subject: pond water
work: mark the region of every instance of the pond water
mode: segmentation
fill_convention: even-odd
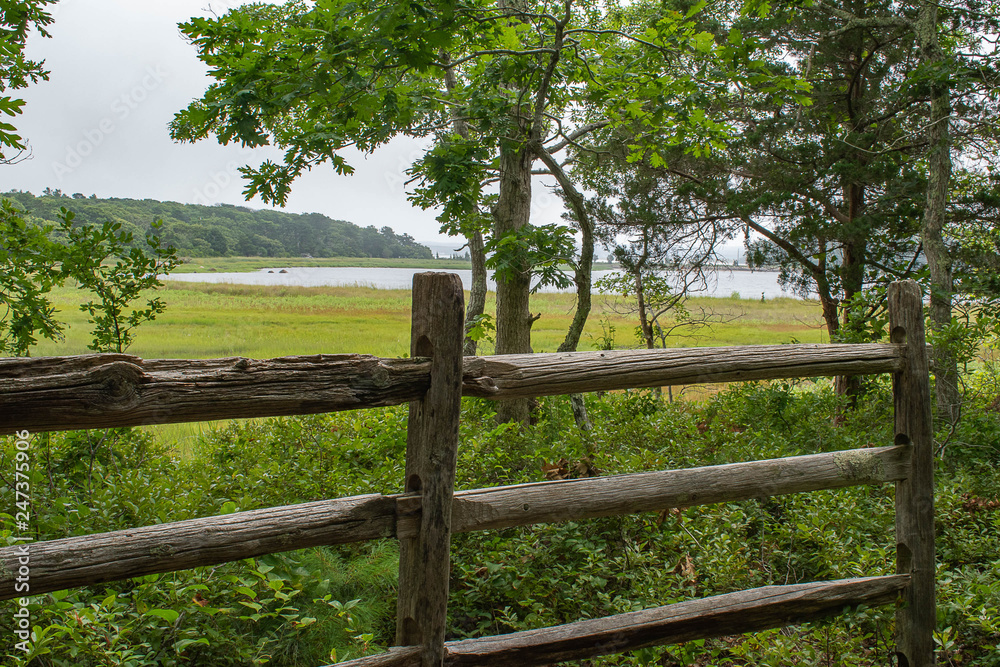
[[[252,285],[324,286],[367,286],[382,289],[407,289],[411,287],[413,274],[430,270],[428,269],[341,267],[276,267],[246,272],[176,273],[166,278],[172,281],[243,284]],[[758,271],[721,269],[715,272],[704,295],[726,297],[738,292],[742,298],[757,299],[762,295],[767,298],[796,297],[792,293],[783,291],[777,281],[778,272],[772,271]],[[459,270],[451,269],[446,272],[459,274],[466,289],[471,287],[471,270]],[[575,288],[561,289],[547,287],[539,290],[543,292],[572,292]],[[613,272],[606,270],[594,271],[594,281]],[[488,288],[495,291],[495,283],[491,280]]]

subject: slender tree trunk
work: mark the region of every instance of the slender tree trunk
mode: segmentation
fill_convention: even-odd
[[[842,316],[843,320],[841,330],[849,335],[856,332],[857,324],[852,318],[853,299],[863,291],[866,248],[865,238],[848,239],[844,244],[843,259],[841,271],[841,280],[844,291],[844,306]],[[861,388],[861,376],[837,376],[835,380],[835,388],[838,394],[847,397],[849,409],[856,407]],[[849,201],[850,214],[853,221],[860,205],[861,191],[860,186],[852,185]]]
[[[840,274],[844,292],[845,307],[843,313],[844,329],[851,327],[851,302],[859,294],[863,292],[867,249],[865,233],[857,231],[858,221],[864,207],[864,186],[853,183],[845,187],[845,197],[847,201],[847,215],[851,225],[855,229],[848,229],[843,244],[843,256]]]
[[[640,323],[640,327],[647,349],[654,349],[655,343],[651,323],[648,316],[645,301],[644,288],[641,271],[641,268],[637,267],[634,277],[634,284],[636,292],[638,313]]]
[[[824,267],[819,267],[811,273],[816,283],[817,292],[820,302],[823,316],[828,332],[830,342],[834,342],[840,331],[839,306],[838,301],[832,296],[829,284]]]
[[[529,310],[530,281],[531,275],[529,261],[520,251],[517,255],[506,258],[513,269],[506,275],[497,275],[496,354],[520,354],[532,352],[530,341],[530,331],[533,320]],[[499,197],[493,212],[495,236],[500,238],[527,225],[530,217],[532,153],[525,144],[517,148],[502,146],[500,152],[500,180]],[[511,399],[497,402],[497,417],[499,421],[528,423],[529,418],[529,404],[527,399]]]
[[[828,288],[825,292],[819,291],[820,297],[821,309],[831,343],[839,333],[840,325],[837,300],[830,295]]]
[[[647,233],[644,229],[644,242],[642,254],[634,266],[633,281],[637,302],[637,312],[640,324],[640,331],[647,349],[655,349],[656,343],[653,328],[655,317],[651,318],[646,303],[644,285],[642,274],[649,256],[649,250],[648,246],[649,240]],[[653,394],[658,400],[662,398],[662,387],[652,387]],[[672,386],[668,386],[668,402],[673,403]],[[663,348],[666,340],[662,340]]]
[[[594,256],[593,224],[588,220],[579,222],[582,234],[582,245],[579,259],[575,272],[574,280],[577,290],[577,301],[574,316],[563,342],[558,348],[558,352],[565,352],[576,351],[592,307],[592,267]]]
[[[465,332],[469,331],[477,319],[484,311],[487,292],[487,274],[485,262],[485,246],[482,232],[477,229],[471,235],[467,235],[467,242],[472,263],[472,282],[468,307],[466,311]],[[450,66],[451,58],[449,52],[441,51],[440,55],[443,62],[450,64],[444,70],[446,88],[451,93],[459,85],[453,67]],[[470,136],[469,130],[461,109],[452,108],[452,122],[456,133],[464,139],[468,140]],[[467,356],[475,356],[478,342],[467,336],[463,345],[463,353]]]
[[[484,240],[481,232],[477,231],[468,238],[468,245],[472,262],[472,283],[466,317],[466,332],[468,332],[477,318],[484,313],[487,293],[487,276]],[[475,356],[477,349],[477,342],[468,336],[464,340],[464,349],[463,353],[467,356]]]
[[[586,208],[583,196],[569,180],[565,173],[553,159],[541,147],[537,147],[541,158],[556,176],[566,199],[573,211],[581,233],[581,250],[575,271],[574,280],[577,290],[576,306],[574,316],[563,342],[558,348],[558,352],[567,352],[576,351],[592,307],[592,266],[594,258],[594,225]],[[570,400],[575,421],[580,430],[588,431],[592,429],[592,425],[587,414],[583,394],[570,394]]]
[[[649,240],[648,231],[644,228],[642,253],[633,266],[633,280],[637,302],[637,306],[640,328],[647,349],[654,349],[655,344],[651,321],[647,311],[642,273],[649,256]]]
[[[645,265],[649,252],[644,248],[643,254],[635,266],[633,275],[641,333],[647,349],[655,349],[656,343],[652,326],[653,322],[649,315],[645,299],[644,284],[642,277],[642,270]],[[652,387],[653,395],[659,400],[662,396],[662,387]],[[668,401],[673,403],[672,387],[668,385]],[[665,340],[662,344],[665,348]]]
[[[592,228],[589,234],[585,230],[583,247],[580,258],[580,264],[576,270],[577,300],[577,306],[575,316],[565,339],[558,349],[559,352],[576,351],[582,332],[591,309],[591,297],[593,250]],[[576,424],[581,430],[588,431],[593,428],[587,413],[583,395],[578,393],[570,394],[570,399],[572,410]],[[587,240],[589,235],[589,245]]]
[[[926,204],[921,234],[921,238],[931,277],[930,312],[931,330],[940,331],[952,322],[952,309],[953,279],[951,257],[943,236],[952,164],[950,152],[951,140],[949,124],[950,112],[950,93],[946,77],[938,76],[937,70],[945,66],[944,57],[938,41],[938,9],[935,3],[926,1],[921,4],[916,29],[922,64],[934,78],[931,88],[928,139],[928,179]],[[958,387],[957,361],[954,353],[939,346],[933,353],[937,412],[943,418],[954,424],[960,416],[961,398]]]

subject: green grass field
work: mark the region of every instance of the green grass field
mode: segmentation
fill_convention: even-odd
[[[203,358],[238,356],[258,358],[317,353],[364,353],[387,357],[404,356],[409,350],[410,293],[406,290],[383,290],[365,287],[289,287],[169,282],[159,293],[168,305],[165,313],[140,328],[129,352],[145,358]],[[727,298],[697,298],[689,301],[691,310],[708,309],[736,319],[699,332],[696,337],[675,336],[667,343],[673,347],[826,341],[817,303],[792,299],[776,299],[765,302]],[[543,313],[533,327],[533,346],[536,352],[555,351],[570,324],[575,296],[571,294],[536,294],[531,301],[532,312]],[[79,295],[74,288],[63,288],[53,293],[60,319],[67,322],[64,342],[41,341],[32,354],[46,356],[86,353],[90,335],[86,316],[78,310]],[[596,349],[604,320],[615,327],[616,347],[637,347],[634,320],[613,311],[609,298],[597,295],[580,349]],[[495,303],[492,293],[486,309],[494,313]],[[487,343],[483,352],[493,352]]]

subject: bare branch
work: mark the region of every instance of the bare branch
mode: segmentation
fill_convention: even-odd
[[[571,145],[581,150],[589,150],[597,153],[596,150],[583,147],[577,143],[579,139],[591,133],[608,125],[609,121],[600,121],[602,122],[591,123],[580,127],[567,135],[560,129],[559,133],[545,142],[546,143],[558,137],[562,137],[563,141],[551,146],[546,147],[546,151],[553,154],[558,152]]]

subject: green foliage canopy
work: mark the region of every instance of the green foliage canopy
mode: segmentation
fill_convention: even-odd
[[[625,124],[642,128],[633,144],[637,155],[645,151],[653,135],[702,150],[719,145],[726,131],[701,110],[705,86],[720,86],[736,75],[736,65],[752,71],[757,83],[771,82],[772,95],[798,95],[800,83],[771,77],[752,56],[759,43],[736,35],[721,39],[697,28],[694,19],[705,3],[679,8],[647,2],[625,7],[587,2],[536,2],[507,5],[479,0],[408,2],[326,0],[322,2],[243,6],[218,19],[196,18],[181,26],[216,80],[201,98],[176,115],[170,129],[174,138],[190,142],[214,135],[221,143],[238,142],[247,146],[276,145],[285,149],[284,161],[244,167],[245,195],[283,204],[296,177],[327,161],[342,175],[353,171],[340,151],[351,146],[368,153],[399,135],[434,138],[434,146],[411,170],[420,183],[413,199],[422,207],[443,206],[442,223],[453,234],[484,200],[484,186],[498,176],[500,151],[527,148],[541,159],[576,144],[599,126]],[[457,120],[468,130],[465,137],[453,129]]]
[[[54,4],[57,0],[6,0],[0,8],[0,116],[14,117],[22,112],[24,101],[4,94],[8,91],[22,89],[31,83],[49,78],[42,61],[37,61],[26,58],[23,53],[27,38],[33,28],[43,36],[49,37],[46,28],[53,20],[45,6]],[[12,123],[0,119],[0,163],[11,160],[4,152],[12,149],[19,152],[25,150],[26,144]]]
[[[775,6],[769,12],[738,12],[724,2],[701,16],[703,29],[722,38],[764,41],[770,46],[761,57],[774,78],[783,73],[809,83],[797,97],[778,98],[765,86],[733,86],[703,97],[705,112],[734,129],[724,149],[701,155],[678,150],[636,157],[627,132],[608,133],[603,145],[611,157],[586,155],[579,162],[579,177],[608,202],[615,215],[642,218],[628,194],[650,177],[659,181],[662,202],[651,210],[671,211],[693,231],[703,225],[710,239],[745,234],[750,264],[781,266],[785,284],[820,297],[830,336],[871,336],[864,324],[874,312],[858,295],[864,290],[899,278],[926,277],[920,229],[926,206],[927,179],[927,102],[930,86],[943,76],[952,77],[956,152],[971,171],[954,180],[954,198],[950,206],[952,246],[965,245],[969,258],[994,246],[996,179],[988,174],[995,162],[995,133],[983,119],[996,116],[997,72],[983,39],[996,20],[967,2],[951,7],[941,29],[948,56],[945,70],[929,68],[922,59],[913,30],[920,3],[867,3],[859,19],[857,3],[831,2]],[[974,227],[985,233],[971,239]]]

